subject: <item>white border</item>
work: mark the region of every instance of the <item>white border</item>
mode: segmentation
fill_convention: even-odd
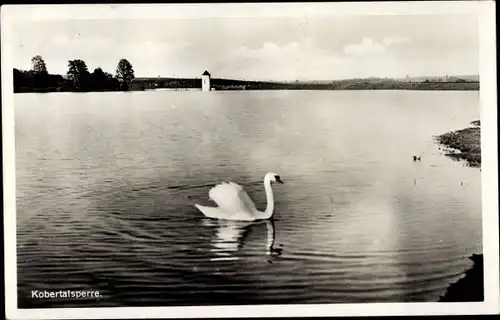
[[[499,279],[498,192],[496,90],[495,3],[491,1],[411,2],[324,3],[196,4],[86,5],[2,6],[1,11],[2,120],[3,124],[4,226],[6,319],[52,319],[65,318],[69,319],[118,318],[185,318],[228,317],[259,317],[348,316],[494,314],[499,312]],[[17,309],[15,189],[14,122],[11,39],[15,36],[11,31],[12,20],[99,19],[150,19],[219,17],[280,16],[376,14],[381,15],[422,14],[433,15],[469,14],[478,14],[480,37],[480,84],[482,143],[483,250],[485,271],[485,301],[478,303],[387,303],[316,305],[276,305],[189,307],[145,307],[58,309]]]

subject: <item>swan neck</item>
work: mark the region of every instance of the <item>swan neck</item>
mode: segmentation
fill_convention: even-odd
[[[265,212],[265,219],[269,219],[273,215],[274,211],[274,198],[270,180],[265,179],[264,184],[266,193],[267,203],[267,204]]]

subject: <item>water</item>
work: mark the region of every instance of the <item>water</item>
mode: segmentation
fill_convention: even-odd
[[[19,307],[158,306],[299,303],[335,303],[437,301],[451,283],[457,281],[471,265],[468,255],[482,252],[480,171],[445,157],[433,140],[434,135],[469,126],[469,122],[479,118],[479,92],[341,91],[188,92],[149,92],[17,94],[15,98],[16,128],[18,291]],[[243,184],[259,209],[265,209],[265,196],[261,180],[267,171],[279,173],[286,184],[274,186],[276,205],[274,221],[257,223],[226,223],[204,219],[192,204],[210,205],[208,194],[211,184],[229,179]],[[100,290],[101,299],[32,299],[31,290]],[[412,156],[422,154],[422,162],[413,162]],[[274,255],[265,254],[272,246]]]

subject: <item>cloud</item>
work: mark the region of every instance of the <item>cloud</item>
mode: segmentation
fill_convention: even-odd
[[[233,55],[242,58],[267,59],[283,58],[283,56],[289,56],[291,55],[296,56],[300,54],[299,51],[300,50],[298,42],[292,42],[282,46],[280,46],[273,42],[266,42],[260,47],[256,49],[251,49],[245,46],[239,46],[233,51]]]
[[[114,72],[119,59],[126,58],[133,64],[137,76],[166,76],[197,77],[206,69],[218,77],[302,79],[309,78],[313,79],[370,76],[385,76],[436,72],[452,74],[478,69],[477,22],[475,17],[398,15],[388,16],[363,16],[288,18],[265,18],[249,17],[245,18],[169,19],[121,20],[90,20],[80,19],[39,22],[16,21],[13,59],[15,66],[22,69],[31,69],[30,59],[37,54],[42,55],[50,72],[66,73],[68,59],[81,59],[87,62],[89,69],[99,67],[108,72]]]
[[[60,50],[64,52],[68,52],[75,53],[80,51],[84,53],[91,52],[105,52],[111,50],[116,47],[117,43],[113,38],[107,37],[98,36],[84,37],[68,35],[69,36],[58,36],[54,37],[47,42],[47,47],[49,47],[53,50]],[[44,43],[40,46],[43,47]]]
[[[349,44],[344,47],[344,53],[349,55],[356,56],[369,55],[378,54],[386,52],[389,48],[391,46],[398,44],[406,43],[410,42],[409,38],[405,37],[395,37],[387,37],[383,39],[380,43],[370,38],[363,38],[360,43]]]
[[[396,44],[408,43],[410,42],[409,38],[405,37],[387,37],[382,40],[383,45],[388,46],[390,46]]]
[[[136,43],[131,43],[127,45],[126,51],[132,52],[135,54],[142,56],[161,56],[165,54],[179,53],[188,48],[192,44],[188,42],[164,42],[146,41]]]
[[[212,68],[214,73],[224,77],[234,77],[246,79],[290,80],[301,79],[329,80],[356,77],[360,78],[373,76],[402,77],[406,74],[429,74],[433,73],[444,74],[443,67],[450,70],[458,70],[457,66],[448,66],[449,63],[440,64],[443,68],[438,68],[432,67],[435,61],[409,61],[395,56],[396,52],[389,51],[393,46],[410,41],[406,38],[398,37],[386,37],[380,43],[368,38],[364,38],[358,43],[350,44],[344,47],[346,55],[338,55],[314,45],[309,41],[291,42],[284,44],[269,41],[262,43],[258,48],[250,48],[246,46],[238,46],[229,51],[229,58],[221,58],[219,63]]]
[[[185,52],[189,50],[191,43],[180,39],[176,41],[157,41],[137,39],[136,41],[121,41],[115,37],[98,35],[90,36],[81,36],[74,34],[66,34],[52,37],[51,39],[46,39],[20,42],[17,47],[16,66],[22,69],[30,69],[30,58],[39,53],[44,59],[50,72],[64,74],[67,70],[68,60],[80,59],[85,61],[90,71],[100,66],[104,71],[113,73],[119,60],[124,57],[131,62],[139,75],[143,73],[149,74],[168,73],[171,69],[180,74],[183,74],[175,69]]]
[[[321,80],[371,76],[398,76],[437,73],[474,73],[477,68],[477,46],[474,25],[465,27],[463,20],[425,18],[425,23],[419,18],[410,23],[406,17],[379,17],[366,24],[363,20],[348,18],[336,21],[311,19],[307,24],[292,20],[283,21],[250,19],[236,20],[171,21],[144,21],[137,23],[117,21],[111,25],[108,21],[49,22],[43,26],[23,23],[16,27],[14,63],[17,68],[31,69],[30,59],[39,53],[44,59],[50,72],[64,74],[67,70],[67,60],[80,58],[86,62],[90,71],[99,66],[107,72],[113,73],[119,60],[126,57],[133,65],[137,76],[164,76],[197,77],[207,68],[215,77],[234,77],[246,79],[269,79],[284,80],[307,79]],[[210,36],[204,36],[199,32],[207,32]],[[350,32],[340,31],[346,28]]]
[[[362,55],[371,54],[382,53],[386,51],[386,47],[383,45],[376,42],[370,38],[363,38],[360,43],[354,44],[349,44],[344,47],[344,53],[357,56]]]
[[[288,80],[308,78],[310,76],[318,78],[331,77],[331,70],[339,64],[339,58],[328,53],[314,46],[309,41],[291,42],[280,45],[274,42],[266,41],[258,48],[249,48],[246,46],[239,46],[230,51],[230,58],[221,63],[220,67],[229,73],[233,70],[237,71],[238,76],[250,78],[261,78],[263,74],[269,75],[266,79],[290,79]]]

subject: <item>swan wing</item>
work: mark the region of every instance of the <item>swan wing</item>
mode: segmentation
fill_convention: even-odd
[[[209,198],[213,201],[222,209],[229,212],[238,213],[249,213],[253,214],[256,210],[256,207],[254,203],[243,188],[243,187],[233,182],[226,182],[218,184],[209,191]]]

